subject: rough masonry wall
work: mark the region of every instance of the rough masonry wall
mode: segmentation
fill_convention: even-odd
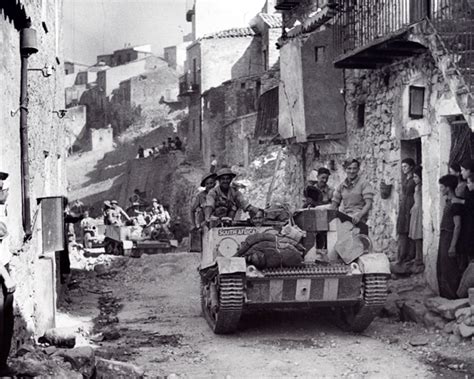
[[[0,143],[0,170],[9,172],[8,224],[9,232],[8,243],[14,255],[10,265],[13,276],[17,284],[17,290],[15,294],[15,333],[13,347],[14,351],[26,339],[43,331],[55,305],[48,303],[43,296],[41,289],[49,286],[54,291],[54,282],[46,283],[41,275],[44,260],[39,258],[42,252],[41,229],[41,220],[39,216],[33,227],[33,236],[29,243],[23,244],[21,190],[19,123],[19,113],[12,117],[9,112],[18,108],[18,101],[20,94],[20,74],[19,33],[8,20],[1,16],[0,23],[0,44],[4,47],[1,58],[0,79],[2,85],[3,95],[0,101],[0,134],[4,143]],[[39,210],[35,200],[40,196],[65,195],[66,181],[64,166],[65,148],[64,124],[53,111],[64,108],[64,69],[55,61],[56,55],[62,63],[61,35],[62,31],[59,25],[55,25],[55,10],[61,21],[62,11],[62,1],[58,2],[58,10],[54,8],[54,1],[46,1],[45,18],[41,17],[41,4],[36,1],[23,1],[26,7],[27,14],[32,20],[32,27],[37,30],[39,52],[29,58],[29,68],[40,68],[47,64],[57,67],[52,76],[45,78],[39,72],[28,72],[29,82],[28,89],[29,93],[28,116],[29,138],[30,149],[29,154],[31,185],[31,207],[33,216]],[[45,20],[50,31],[46,34],[41,24]]]
[[[222,83],[229,80],[259,74],[263,72],[263,66],[261,50],[261,38],[257,36],[253,37],[225,38],[206,39],[201,41],[201,91],[204,92],[210,88],[218,86]]]
[[[226,86],[224,85],[209,90],[203,98],[202,136],[202,156],[205,167],[210,167],[211,157],[212,154],[216,155],[218,162],[223,162],[225,155],[225,148],[224,121],[226,104],[225,100]]]
[[[372,236],[376,250],[381,250],[393,258],[397,249],[396,223],[401,180],[400,161],[408,155],[401,149],[401,139],[408,140],[420,137],[422,145],[423,187],[423,208],[424,252],[428,281],[435,288],[435,268],[439,235],[440,205],[441,201],[437,182],[439,177],[447,173],[447,162],[450,147],[449,127],[440,112],[440,104],[452,96],[446,86],[440,73],[435,66],[432,56],[428,53],[381,70],[347,72],[346,92],[348,136],[348,156],[362,159],[362,172],[373,184],[377,193],[369,221]],[[419,120],[409,120],[408,115],[408,88],[410,84],[426,86],[425,97],[424,118]],[[380,196],[380,184],[382,180],[393,185],[391,197],[384,201]],[[362,128],[357,128],[357,105],[365,102],[365,124]]]
[[[249,166],[251,153],[255,148],[257,143],[254,138],[255,127],[257,119],[257,113],[254,112],[237,118],[233,121],[225,126],[225,157],[224,162],[229,166],[237,165],[241,167],[245,167]]]
[[[140,105],[142,109],[152,108],[158,104],[162,97],[165,101],[176,101],[179,90],[178,75],[176,71],[170,67],[164,66],[166,67],[161,67],[156,71],[140,75],[131,79],[131,94],[130,98],[131,104]]]

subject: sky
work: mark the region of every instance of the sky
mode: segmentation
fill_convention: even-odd
[[[80,63],[93,65],[97,61],[95,56],[123,48],[127,44],[136,45],[151,44],[153,52],[158,56],[163,56],[163,47],[177,44],[181,42],[184,35],[190,32],[192,25],[185,20],[186,6],[191,0],[64,0],[64,19],[63,19],[65,59]]]

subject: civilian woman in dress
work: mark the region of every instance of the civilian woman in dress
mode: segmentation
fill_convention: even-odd
[[[405,268],[406,264],[414,258],[415,252],[414,242],[409,239],[410,213],[414,203],[415,182],[413,180],[413,170],[415,166],[414,160],[410,158],[402,159],[401,167],[402,173],[401,190],[399,206],[399,211],[397,221],[398,245],[398,253],[397,266]]]
[[[461,269],[465,269],[470,262],[474,261],[474,245],[473,241],[474,231],[474,174],[472,174],[467,177],[467,185],[465,193],[465,210],[463,222],[462,236],[463,244],[463,251],[465,255],[461,262]]]
[[[458,185],[456,189],[456,196],[463,198],[464,198],[465,193],[466,189],[466,179],[463,179],[462,175],[461,174],[461,166],[457,163],[452,163],[449,167],[449,174],[454,175],[458,178]]]
[[[332,208],[337,209],[351,217],[353,224],[357,224],[360,222],[366,223],[372,206],[375,193],[370,183],[360,175],[360,162],[354,158],[345,162],[344,166],[347,177],[335,190],[332,200]]]
[[[459,267],[458,257],[463,255],[461,242],[460,241],[462,225],[462,218],[464,210],[463,200],[459,198],[455,195],[455,191],[458,184],[458,178],[453,175],[445,175],[439,179],[439,182],[441,195],[445,197],[445,205],[441,221],[439,247],[437,261],[437,276],[440,296],[445,298],[452,299],[457,298],[456,292],[459,284],[462,273]]]
[[[458,186],[460,186],[460,189],[456,192],[460,192],[459,193],[458,197],[464,198],[467,194],[467,180],[469,176],[474,174],[474,160],[470,159],[467,159],[462,162],[460,166],[460,176],[462,183]]]
[[[422,208],[422,168],[418,166],[413,169],[413,180],[415,184],[414,197],[414,204],[410,212],[410,223],[408,237],[415,243],[415,259],[414,264],[410,270],[414,273],[419,273],[424,271],[422,241],[423,243],[423,232],[422,217],[423,213]]]

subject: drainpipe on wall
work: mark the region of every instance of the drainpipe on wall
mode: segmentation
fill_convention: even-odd
[[[25,240],[30,238],[32,234],[31,225],[30,183],[29,166],[29,148],[27,119],[28,109],[28,58],[38,51],[37,46],[36,30],[31,28],[29,23],[25,28],[20,30],[21,76],[20,103],[20,133],[21,155],[21,180],[22,202],[22,215],[23,227],[25,234]]]

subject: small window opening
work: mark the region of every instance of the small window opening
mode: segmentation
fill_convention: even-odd
[[[409,86],[409,117],[413,119],[418,119],[423,118],[424,98],[425,88],[417,86]]]
[[[324,62],[325,56],[325,46],[315,46],[315,62],[320,63]]]
[[[366,104],[364,103],[360,103],[357,108],[357,127],[359,128],[363,128],[365,125],[365,112]]]

